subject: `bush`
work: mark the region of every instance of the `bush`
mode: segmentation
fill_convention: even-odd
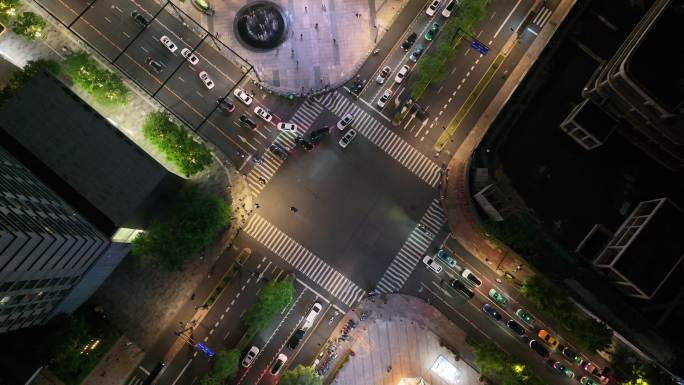
[[[278,314],[292,301],[294,292],[293,279],[287,279],[279,282],[271,281],[262,288],[258,295],[257,301],[248,309],[244,316],[244,321],[249,327],[247,334],[255,334],[266,327],[271,320]]]
[[[544,383],[528,369],[525,365],[515,361],[511,356],[500,349],[490,341],[475,345],[475,363],[479,369],[482,376],[491,378],[495,377],[504,385],[523,385],[541,385]]]
[[[187,177],[195,174],[205,169],[212,161],[211,155],[204,145],[197,142],[180,126],[172,121],[169,114],[165,112],[153,112],[147,116],[143,125],[143,131],[145,138],[153,144],[157,149],[165,154],[166,158],[179,168],[180,171]]]
[[[145,261],[150,261],[157,264],[166,270],[181,270],[185,263],[195,254],[209,245],[219,232],[227,226],[230,220],[230,207],[219,197],[205,194],[194,188],[189,188],[182,191],[163,219],[154,221],[147,230],[133,241],[133,254]]]
[[[312,366],[304,366],[300,365],[293,369],[285,371],[281,377],[278,383],[280,385],[322,385],[322,379],[316,372]]]
[[[70,77],[73,82],[89,94],[94,97],[97,102],[106,106],[122,106],[127,104],[130,91],[118,75],[102,67],[93,59],[87,54],[83,52],[78,52],[70,54],[66,57],[64,62],[66,74]]]
[[[44,27],[45,29],[46,24],[45,20],[40,16],[32,12],[23,12],[18,15],[14,21],[12,29],[14,33],[23,37],[30,41],[32,41],[38,38],[45,38]]]

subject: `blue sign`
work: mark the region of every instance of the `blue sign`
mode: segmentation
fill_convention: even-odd
[[[200,342],[196,344],[195,347],[196,348],[204,353],[207,357],[211,358],[211,357],[215,356],[215,352],[208,348],[203,342]]]
[[[476,50],[483,55],[484,55],[489,51],[489,47],[476,40],[473,40],[471,43],[470,47]]]

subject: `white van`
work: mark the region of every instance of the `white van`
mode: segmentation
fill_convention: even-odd
[[[312,326],[314,321],[322,309],[322,306],[320,302],[315,302],[312,307],[311,309],[305,318],[305,321],[303,326],[301,328],[305,330]]]

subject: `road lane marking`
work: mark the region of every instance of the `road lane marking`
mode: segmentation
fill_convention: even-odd
[[[172,383],[171,385],[175,385],[186,370],[192,361],[192,358],[188,360],[188,361],[182,369],[181,371]]]
[[[507,16],[501,24],[493,36],[493,39],[497,39],[496,38],[502,29],[508,21],[514,12],[523,0],[518,0],[514,7],[511,10]]]

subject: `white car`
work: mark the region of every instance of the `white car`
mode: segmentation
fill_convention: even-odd
[[[448,18],[450,17],[457,4],[456,0],[450,0],[450,1],[442,11],[441,14],[443,17]]]
[[[466,269],[461,272],[461,275],[469,281],[469,282],[478,287],[482,284],[481,280],[476,276],[468,269]]]
[[[399,71],[395,77],[395,83],[399,84],[403,81],[410,69],[411,68],[407,65],[404,65]]]
[[[389,99],[392,95],[393,94],[392,90],[388,88],[389,89],[386,89],[382,96],[378,99],[377,103],[376,103],[378,107],[382,109],[386,104]]]
[[[160,38],[160,41],[166,46],[169,51],[173,53],[177,50],[177,46],[165,35]]]
[[[280,353],[277,358],[270,370],[271,375],[277,375],[280,371],[284,365],[288,358],[287,356],[281,353]]]
[[[354,117],[351,113],[347,113],[337,124],[337,128],[341,131],[342,131],[350,125],[354,118]]]
[[[193,54],[191,50],[187,48],[183,48],[181,51],[181,54],[190,64],[195,65],[199,62],[199,60],[197,56]]]
[[[376,79],[376,82],[379,84],[383,84],[389,76],[392,71],[390,67],[386,65],[378,75]]]
[[[255,107],[254,112],[257,116],[267,122],[270,122],[272,119],[272,115],[265,109],[260,106],[256,106],[258,107]]]
[[[339,144],[342,148],[346,148],[351,141],[356,137],[357,133],[355,130],[351,129],[340,139]]]
[[[255,346],[252,346],[247,353],[243,359],[241,363],[241,365],[245,368],[247,368],[252,365],[252,364],[260,351],[260,349]]]
[[[205,86],[209,89],[211,89],[214,87],[214,83],[209,77],[209,76],[206,71],[203,71],[199,73],[199,75],[200,79],[204,82]]]
[[[423,259],[423,263],[432,271],[438,274],[442,272],[442,266],[430,256],[426,255]]]
[[[282,122],[277,124],[277,129],[283,132],[289,132],[296,133],[297,129],[297,125],[293,123],[288,123]]]
[[[234,96],[238,98],[243,103],[248,106],[252,103],[253,99],[253,98],[249,96],[246,92],[239,88],[235,88],[234,93],[233,91]]]
[[[433,0],[426,10],[426,14],[431,17],[434,16],[441,1],[442,0]]]

